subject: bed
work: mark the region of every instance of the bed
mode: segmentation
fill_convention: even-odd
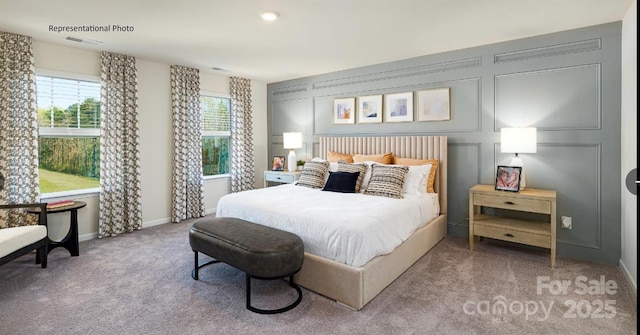
[[[286,185],[226,195],[219,200],[216,216],[231,216],[289,231],[298,234],[305,243],[305,259],[302,269],[295,275],[297,284],[357,310],[361,309],[430,249],[446,236],[446,204],[447,138],[443,136],[391,136],[387,137],[320,137],[319,142],[319,158],[326,158],[329,151],[346,153],[375,154],[391,152],[397,157],[420,159],[438,159],[438,166],[434,185],[435,193],[414,197],[407,195],[402,201],[369,195],[326,192],[293,185]],[[355,207],[364,209],[363,213],[357,214],[350,209]],[[359,225],[364,225],[359,231],[354,228]]]

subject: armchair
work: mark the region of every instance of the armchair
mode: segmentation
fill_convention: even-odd
[[[35,249],[37,250],[36,255],[36,264],[41,264],[42,269],[47,267],[48,241],[46,203],[34,203],[32,204],[16,204],[0,205],[0,210],[6,210],[22,208],[40,208],[38,225],[23,226],[0,229],[0,266],[12,260],[28,253]]]

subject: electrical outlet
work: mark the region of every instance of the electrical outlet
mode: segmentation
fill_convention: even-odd
[[[572,219],[571,217],[563,216],[561,218],[561,227],[564,229],[572,229]]]

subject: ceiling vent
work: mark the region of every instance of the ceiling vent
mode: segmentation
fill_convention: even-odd
[[[104,42],[90,39],[84,39],[70,36],[66,36],[65,39],[66,40],[81,43],[92,45],[98,45]]]

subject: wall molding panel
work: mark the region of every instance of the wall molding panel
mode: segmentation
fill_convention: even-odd
[[[279,95],[295,93],[304,92],[307,90],[307,84],[302,84],[300,85],[295,85],[291,86],[283,87],[279,89],[272,91],[272,95],[276,96]]]
[[[477,184],[482,183],[481,168],[483,164],[481,150],[481,142],[461,143],[453,143],[448,143],[448,156],[449,160],[448,169],[448,178],[454,179],[459,182],[455,184],[456,190],[455,196],[448,192],[448,202],[450,209],[452,204],[460,210],[449,211],[448,216],[448,225],[468,226],[468,189]],[[454,186],[449,182],[449,187]]]
[[[494,111],[495,127],[496,131],[505,126],[527,126],[535,124],[540,130],[594,130],[601,129],[601,63],[584,65],[496,75],[494,81],[495,85],[494,94],[495,107]],[[544,99],[539,98],[544,95]]]
[[[591,190],[602,190],[602,168],[603,164],[602,151],[602,145],[598,143],[562,143],[538,142],[537,146],[538,152],[533,154],[521,154],[524,164],[524,169],[527,173],[527,187],[534,188],[553,189],[557,190],[557,217],[568,216],[573,217],[574,226],[572,230],[564,230],[558,225],[557,230],[558,234],[557,243],[595,249],[602,249],[603,215],[602,194]],[[500,143],[494,143],[494,159],[493,166],[502,165],[508,165],[513,154],[504,154],[500,152]],[[544,166],[555,165],[555,170],[553,174],[540,175],[540,171],[545,171]],[[583,181],[579,183],[572,183],[560,188],[556,185],[562,185],[563,181],[572,178]],[[589,225],[580,225],[579,222],[593,222]],[[579,197],[573,197],[572,194],[579,194]],[[580,166],[575,166],[577,161]]]
[[[413,67],[368,74],[316,82],[312,84],[314,90],[344,86],[359,84],[364,84],[413,76],[418,76],[430,74],[438,72],[443,72],[462,69],[472,67],[479,67],[482,63],[482,58],[476,58],[459,60]]]
[[[294,129],[302,132],[307,156],[320,156],[318,141],[320,136],[358,136],[445,135],[449,137],[448,192],[448,229],[450,235],[468,237],[468,189],[477,183],[494,184],[497,164],[508,165],[512,155],[500,153],[500,128],[532,126],[537,127],[538,145],[536,154],[521,154],[526,169],[528,187],[556,190],[558,195],[557,222],[557,247],[558,255],[617,265],[621,255],[621,94],[621,55],[622,25],[620,21],[601,25],[379,64],[280,82],[268,85],[269,154],[283,152],[280,133]],[[347,98],[378,94],[401,93],[414,92],[414,122],[366,124],[333,124],[333,98]],[[417,122],[417,91],[448,86],[450,90],[450,120],[431,122]],[[561,216],[572,216],[574,229],[568,230],[560,228]],[[538,219],[537,214],[523,213],[524,218]]]
[[[585,52],[597,50],[600,50],[602,43],[600,38],[588,40],[542,47],[543,48],[537,48],[505,53],[497,54],[494,57],[494,63],[498,64],[508,62],[513,62],[526,60],[534,58],[546,57],[564,55],[572,53]]]

